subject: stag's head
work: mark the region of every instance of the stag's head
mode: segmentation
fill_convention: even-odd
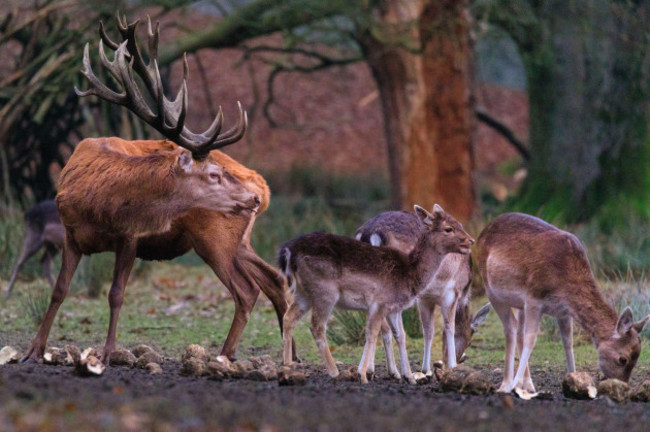
[[[197,207],[228,214],[257,210],[260,204],[260,200],[258,196],[249,190],[234,176],[222,166],[214,162],[209,157],[203,160],[195,160],[189,151],[180,149],[174,153],[178,154],[174,175],[179,180],[177,192],[187,203],[188,207]]]
[[[159,24],[153,32],[150,17],[147,21],[147,34],[149,61],[144,60],[136,40],[136,31],[140,20],[127,25],[126,19],[122,20],[118,14],[116,18],[122,42],[116,43],[108,37],[100,21],[99,57],[103,65],[121,88],[120,92],[115,91],[100,81],[93,72],[89,58],[89,44],[85,45],[82,71],[92,85],[85,91],[75,90],[79,96],[95,95],[112,103],[123,105],[170,140],[188,151],[179,151],[174,172],[177,178],[184,178],[184,186],[177,192],[195,201],[197,207],[228,213],[238,212],[242,210],[256,210],[259,205],[259,198],[249,191],[235,178],[208,157],[211,151],[239,141],[247,128],[247,116],[238,101],[239,121],[229,129],[222,132],[223,114],[220,107],[209,129],[201,133],[194,133],[185,126],[188,103],[187,87],[188,73],[187,58],[183,59],[184,73],[182,83],[175,98],[171,100],[165,96],[157,61],[159,33]],[[104,45],[115,52],[113,60],[109,60],[104,51]]]
[[[469,234],[464,231],[462,224],[449,214],[443,210],[441,206],[435,203],[432,214],[416,204],[414,207],[415,212],[424,225],[423,235],[428,247],[433,248],[443,253],[452,253],[469,254],[471,245],[476,241]]]

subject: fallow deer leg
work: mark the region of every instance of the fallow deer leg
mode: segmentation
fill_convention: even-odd
[[[519,313],[519,320],[524,321],[523,332],[523,343],[516,376],[508,391],[512,390],[516,387],[520,387],[528,391],[534,392],[535,390],[531,379],[530,388],[527,388],[527,384],[524,379],[530,356],[534,347],[539,329],[541,317],[541,308],[536,305],[532,305],[527,302],[524,306],[523,313]]]
[[[418,299],[417,306],[422,327],[424,342],[424,348],[422,366],[422,372],[427,375],[432,375],[431,364],[431,350],[434,333],[434,317],[435,303],[422,299]]]
[[[110,311],[109,327],[107,337],[102,356],[102,362],[108,366],[111,354],[115,350],[116,340],[116,332],[120,309],[123,303],[124,293],[125,288],[136,257],[137,245],[135,239],[129,239],[121,242],[117,245],[115,253],[116,256],[114,269],[113,280],[108,296]]]
[[[561,336],[565,352],[566,366],[567,373],[571,373],[576,371],[573,348],[573,319],[569,316],[565,316],[567,317],[557,318],[557,321]]]
[[[394,334],[389,324],[387,319],[382,321],[381,330],[382,338],[382,342],[384,347],[388,372],[390,377],[394,378],[398,380],[402,378],[397,368],[393,349],[392,345],[392,341]],[[370,362],[372,371],[374,372],[374,359],[371,357]]]
[[[302,318],[309,308],[306,303],[298,298],[296,298],[289,308],[284,317],[283,321],[284,325],[283,340],[283,365],[290,365],[292,362],[293,356],[292,352],[294,343],[292,335],[296,324]]]
[[[38,252],[39,249],[43,246],[43,242],[40,233],[33,232],[28,226],[27,230],[26,237],[23,243],[23,247],[19,256],[18,260],[12,273],[10,279],[7,290],[6,297],[10,296],[18,274],[20,270],[28,259]]]
[[[457,365],[456,361],[455,336],[455,319],[456,313],[457,299],[455,296],[452,298],[443,298],[441,306],[441,311],[443,319],[444,331],[444,337],[447,349],[446,352],[447,355],[445,361],[448,368],[452,369]]]
[[[499,317],[502,323],[504,331],[506,344],[505,351],[505,358],[504,379],[497,392],[510,392],[514,385],[513,381],[514,377],[514,367],[516,344],[517,321],[509,305],[492,301],[492,306]]]
[[[525,321],[523,317],[524,315],[524,311],[518,311],[514,313],[517,318],[517,351],[521,364],[521,357],[522,351],[524,344],[524,329]],[[535,389],[532,380],[529,367],[527,364],[524,374],[523,382],[521,388],[529,392],[534,393]]]
[[[366,340],[362,357],[358,370],[360,377],[360,381],[365,384],[368,383],[367,374],[368,366],[370,357],[375,355],[376,344],[382,321],[386,318],[376,310],[369,310],[368,315],[366,333]]]
[[[412,375],[408,358],[408,353],[406,347],[406,341],[405,332],[403,326],[402,316],[401,311],[388,315],[388,321],[397,342],[400,356],[400,363],[401,373],[405,380],[406,380],[411,384],[415,384],[415,380]]]
[[[338,376],[339,372],[328,345],[326,337],[326,329],[327,321],[331,314],[333,308],[336,303],[336,299],[332,299],[334,300],[327,303],[320,301],[318,305],[314,304],[312,308],[312,313],[310,330],[318,348],[321,358],[325,365],[329,375],[332,377]]]
[[[30,361],[42,362],[43,356],[50,330],[57,312],[60,306],[68,293],[71,280],[78,265],[81,255],[66,237],[62,257],[62,266],[56,283],[52,293],[50,303],[37,333],[33,340],[30,348],[21,360],[21,362]]]
[[[53,257],[55,256],[57,252],[56,248],[55,248],[50,245],[46,245],[46,249],[41,259],[42,272],[44,276],[52,288],[54,285],[54,281],[51,274],[51,265]]]

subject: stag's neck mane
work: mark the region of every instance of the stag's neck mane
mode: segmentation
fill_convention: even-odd
[[[147,154],[130,155],[122,149],[117,149],[104,140],[84,140],[77,148],[61,175],[57,199],[60,209],[63,202],[70,213],[84,212],[102,230],[123,234],[138,236],[167,231],[171,225],[172,219],[186,210],[180,206],[176,198],[180,192],[175,179],[176,160],[179,149],[171,151],[164,149]],[[69,214],[61,214],[64,224],[74,220]]]

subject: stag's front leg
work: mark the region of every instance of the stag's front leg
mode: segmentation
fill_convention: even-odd
[[[68,293],[70,283],[81,257],[81,253],[68,241],[66,236],[66,240],[63,249],[61,270],[51,296],[51,300],[45,315],[30,348],[22,358],[20,362],[31,361],[42,362],[43,356],[50,330],[57,312]]]
[[[108,300],[110,309],[110,315],[108,333],[102,356],[102,362],[107,366],[110,361],[110,357],[116,346],[116,332],[120,309],[123,303],[124,293],[125,288],[136,257],[137,243],[135,239],[127,239],[118,243],[115,254],[116,256],[114,269],[113,280],[108,296]]]

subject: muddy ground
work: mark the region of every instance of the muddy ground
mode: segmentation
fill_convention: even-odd
[[[317,365],[300,366],[310,375],[304,386],[279,386],[277,381],[262,382],[239,379],[217,380],[213,378],[181,376],[179,361],[169,360],[163,364],[163,374],[149,375],[145,370],[111,366],[102,377],[86,378],[78,376],[71,367],[28,364],[11,364],[0,367],[0,431],[47,430],[51,431],[102,430],[128,431],[155,430],[299,431],[305,430],[328,431],[432,430],[441,431],[474,430],[502,431],[511,430],[595,431],[602,430],[647,431],[650,423],[650,404],[634,402],[615,403],[606,398],[584,401],[566,399],[561,392],[562,370],[533,371],[535,384],[541,389],[552,392],[552,400],[524,401],[508,395],[469,396],[456,393],[441,393],[437,382],[414,386],[384,379],[385,369],[378,368],[378,378],[366,386],[353,382],[332,381]],[[632,386],[648,378],[647,373],[633,375]],[[496,385],[501,381],[500,372],[489,369]]]

